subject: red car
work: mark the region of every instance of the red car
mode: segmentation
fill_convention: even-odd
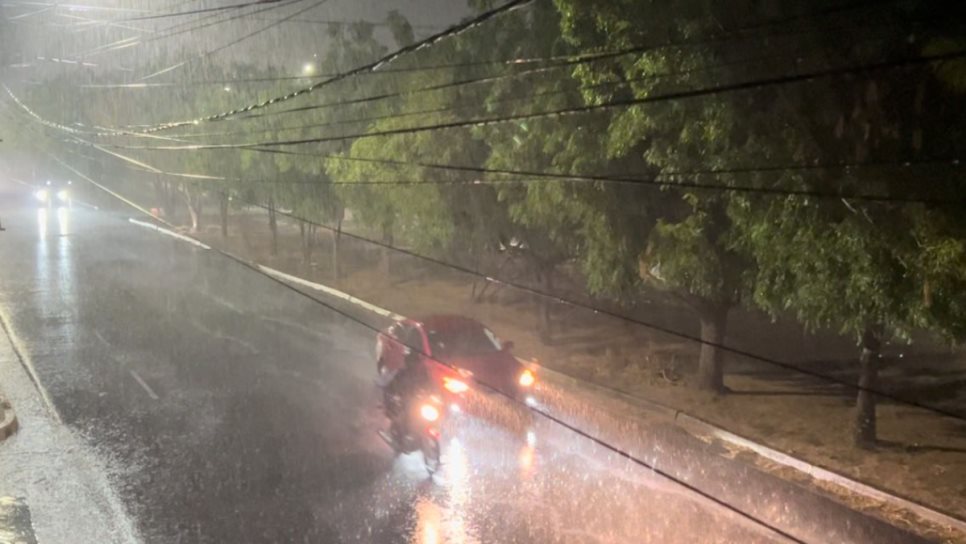
[[[515,398],[525,398],[535,383],[535,374],[511,354],[512,342],[500,342],[495,334],[478,321],[466,317],[451,315],[435,315],[420,319],[406,319],[398,321],[378,335],[376,352],[378,372],[401,368],[408,353],[427,362],[431,371],[438,381],[453,392],[458,393],[464,382],[458,378],[470,376],[476,381],[496,389]],[[450,367],[458,369],[461,376]]]

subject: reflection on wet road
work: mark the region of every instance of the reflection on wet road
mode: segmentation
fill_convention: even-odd
[[[418,454],[395,458],[375,433],[383,424],[374,387],[373,332],[225,258],[133,226],[105,213],[76,208],[68,210],[6,210],[3,215],[7,229],[0,247],[0,302],[13,322],[62,418],[99,451],[112,471],[117,489],[147,542],[330,542],[421,543],[556,542],[607,543],[778,542],[781,537],[545,420],[515,412],[515,425],[495,424],[490,414],[508,412],[497,398],[473,395],[465,412],[451,416],[443,430],[444,468],[429,480]]]

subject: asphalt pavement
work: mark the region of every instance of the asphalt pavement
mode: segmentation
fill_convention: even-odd
[[[373,331],[223,256],[133,225],[117,214],[83,208],[40,209],[25,196],[0,201],[0,217],[7,230],[0,234],[0,307],[31,361],[39,383],[65,426],[95,452],[140,539],[146,542],[322,542],[425,543],[558,542],[599,543],[787,542],[782,532],[810,542],[921,542],[908,533],[777,479],[726,465],[737,464],[662,430],[639,429],[638,448],[648,448],[649,458],[676,473],[720,478],[707,491],[725,499],[717,503],[549,421],[520,414],[513,425],[494,415],[516,411],[492,397],[473,398],[469,412],[453,415],[443,431],[444,467],[439,475],[429,479],[418,454],[396,458],[375,432],[384,426],[374,385]],[[742,480],[720,481],[723,473]],[[74,523],[67,514],[59,522]]]

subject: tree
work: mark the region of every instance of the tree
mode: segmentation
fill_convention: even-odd
[[[447,172],[424,166],[419,163],[441,163],[474,166],[481,164],[487,153],[486,144],[477,139],[468,128],[356,139],[339,160],[329,161],[325,169],[330,178],[345,183],[336,190],[339,196],[363,224],[368,225],[386,245],[404,245],[419,252],[442,256],[460,262],[478,257],[484,246],[495,246],[502,215],[493,188],[468,184],[477,177],[471,173]],[[378,101],[365,107],[365,116],[380,118],[367,125],[368,131],[385,131],[416,125],[448,122],[459,119],[459,109],[469,104],[478,105],[486,96],[480,86],[420,92],[407,91],[437,84],[442,85],[468,77],[466,72],[455,67],[365,80],[370,94],[401,92],[399,99]],[[470,61],[475,52],[457,39],[426,50],[420,55],[419,64],[458,64],[460,60]],[[385,248],[384,262],[388,272],[392,249]],[[383,159],[392,159],[392,164],[377,162]]]
[[[963,338],[966,315],[966,224],[957,205],[872,203],[844,198],[838,201],[799,196],[777,198],[744,198],[734,206],[739,244],[756,262],[754,302],[774,315],[790,312],[809,328],[832,327],[856,338],[860,349],[853,442],[867,449],[876,445],[876,413],[880,346],[888,339],[908,340],[914,331],[926,329],[952,340]],[[961,111],[922,107],[926,100],[938,104],[955,103],[954,85],[946,89],[927,69],[908,72],[875,72],[790,89],[788,98],[798,109],[795,122],[816,136],[807,158],[822,163],[928,159],[959,154],[956,144],[966,120]],[[956,170],[857,169],[797,175],[798,187],[904,197],[938,197],[961,203],[966,195]],[[914,3],[891,9],[880,15],[897,28],[914,31],[929,44],[942,29],[923,27],[916,22],[924,6]],[[919,42],[891,42],[869,48],[877,54],[918,55]],[[834,42],[822,45],[844,57]],[[864,52],[858,51],[854,60],[861,63]]]
[[[603,132],[603,167],[644,179],[658,177],[669,183],[665,191],[636,191],[618,199],[617,207],[604,202],[584,201],[597,213],[610,219],[607,229],[587,224],[583,230],[595,235],[587,244],[619,249],[628,257],[623,265],[603,268],[615,272],[598,274],[613,286],[631,287],[644,283],[667,291],[693,309],[700,320],[700,348],[697,383],[702,390],[725,393],[722,346],[726,336],[728,315],[753,290],[754,264],[735,242],[734,194],[724,190],[699,190],[674,187],[675,180],[700,181],[725,187],[737,183],[735,176],[711,175],[701,179],[676,173],[712,170],[791,157],[808,141],[786,136],[788,131],[779,121],[786,106],[780,93],[766,90],[640,104],[614,110]],[[630,1],[586,2],[579,0],[556,0],[565,38],[580,51],[607,51],[646,46],[639,54],[618,56],[609,61],[580,64],[573,71],[587,103],[602,103],[621,99],[654,97],[689,89],[700,89],[759,76],[782,61],[752,63],[735,61],[755,53],[764,45],[760,41],[741,39],[738,29],[757,23],[773,15],[755,1],[724,6],[698,0],[686,2],[659,2],[642,11]]]

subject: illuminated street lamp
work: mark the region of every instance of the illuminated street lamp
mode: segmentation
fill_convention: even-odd
[[[316,74],[316,68],[315,64],[311,62],[308,62],[303,65],[302,70],[302,76],[312,76]]]

